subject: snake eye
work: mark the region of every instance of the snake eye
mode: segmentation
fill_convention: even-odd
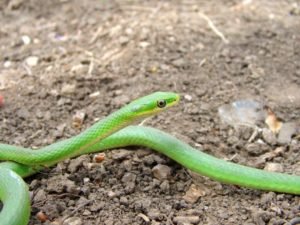
[[[157,102],[157,106],[160,108],[164,108],[166,106],[166,102],[163,98],[162,100],[158,100]]]

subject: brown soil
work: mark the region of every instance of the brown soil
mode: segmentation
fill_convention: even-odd
[[[300,2],[279,0],[241,1],[94,1],[65,0],[43,1],[3,0],[0,4],[0,95],[4,96],[5,106],[0,109],[1,127],[0,142],[36,148],[74,135],[133,99],[158,90],[179,92],[183,97],[181,105],[146,122],[147,125],[156,127],[170,133],[194,146],[202,146],[203,151],[221,158],[232,158],[234,162],[264,169],[267,162],[260,159],[262,155],[282,146],[283,151],[268,161],[282,165],[284,173],[300,174],[299,153],[299,140],[285,146],[271,145],[258,140],[259,136],[251,143],[247,141],[253,130],[245,129],[237,131],[221,123],[217,113],[218,107],[233,100],[247,98],[264,100],[284,120],[291,121],[300,117]],[[130,149],[134,151],[117,150],[106,152],[105,159],[102,163],[93,163],[93,154],[62,162],[58,166],[26,179],[32,194],[32,213],[30,224],[41,224],[36,215],[41,210],[49,219],[45,224],[56,224],[63,218],[67,218],[63,224],[245,224],[287,224],[300,215],[300,200],[298,196],[246,189],[220,183],[191,173],[166,157],[142,148]],[[158,180],[154,176],[151,169],[158,164],[162,164],[171,168],[171,176],[164,180]],[[184,196],[192,184],[206,193],[194,203],[186,201]],[[79,111],[85,113],[86,117],[80,129],[73,127],[73,116]],[[208,24],[209,18],[219,32],[224,35],[224,39]]]

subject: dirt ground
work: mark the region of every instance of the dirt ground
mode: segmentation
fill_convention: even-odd
[[[156,91],[174,91],[181,94],[182,100],[180,105],[146,122],[148,126],[159,128],[200,149],[219,158],[230,159],[238,163],[263,169],[270,162],[280,165],[283,172],[300,175],[299,140],[295,139],[290,144],[268,143],[259,135],[250,143],[248,139],[253,130],[249,128],[236,130],[221,123],[217,113],[220,106],[238,99],[250,99],[263,100],[285,121],[299,120],[300,107],[300,3],[295,0],[270,1],[266,0],[179,1],[138,1],[58,0],[50,1],[28,0],[1,0],[0,5],[0,95],[4,96],[5,106],[0,109],[0,142],[37,148],[74,135],[137,97]],[[42,224],[36,214],[41,211],[49,218],[44,224],[57,224],[64,219],[63,225],[100,224],[110,225],[133,224],[259,224],[296,224],[295,220],[300,216],[300,200],[298,196],[255,190],[222,184],[192,173],[169,159],[150,150],[138,147],[105,152],[105,161],[96,164],[91,155],[65,161],[52,168],[26,179],[32,195],[32,212],[30,224]],[[153,170],[159,164],[170,170],[172,174],[164,179],[156,179]],[[192,189],[200,190],[202,196],[188,201],[185,195]],[[74,115],[86,115],[82,126],[74,126]],[[261,156],[279,149],[279,153],[273,157],[266,159]]]

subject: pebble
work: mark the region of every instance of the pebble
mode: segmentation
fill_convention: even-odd
[[[28,66],[33,67],[37,65],[39,61],[39,58],[36,56],[30,56],[26,58],[25,61]]]
[[[29,45],[31,42],[31,38],[29,36],[25,35],[24,34],[21,38],[24,45]]]
[[[156,219],[160,220],[162,216],[160,213],[161,212],[157,209],[150,209],[147,215],[151,220],[158,220]]]
[[[97,153],[99,154],[94,155],[93,160],[95,163],[100,163],[105,160],[106,155],[104,154],[106,153],[100,152],[102,153]]]
[[[22,108],[17,111],[17,116],[24,119],[28,118],[30,116],[30,112],[26,109],[24,108]]]
[[[135,182],[136,178],[136,175],[132,173],[128,173],[130,172],[126,173],[125,174],[122,178],[122,182],[125,183]]]
[[[265,205],[268,204],[272,203],[276,197],[276,194],[273,192],[266,192],[268,193],[263,193],[261,197],[261,204]]]
[[[183,58],[179,58],[179,59],[174,60],[171,62],[173,66],[178,67],[176,68],[184,67],[182,66],[186,65],[186,63],[184,59]]]
[[[120,203],[123,205],[127,206],[128,204],[128,199],[124,196],[123,195],[120,199]]]
[[[277,163],[266,163],[266,165],[264,169],[264,170],[272,172],[283,172],[284,170],[283,171],[283,166],[281,164]]]
[[[96,212],[97,212],[104,208],[107,203],[103,201],[99,202],[97,202],[95,201],[90,208],[91,211]]]
[[[107,194],[109,198],[113,198],[117,196],[117,193],[112,191],[109,191]]]
[[[63,224],[64,225],[82,225],[83,223],[81,219],[82,218],[76,217],[71,217],[67,219],[66,219]]]
[[[84,120],[86,116],[85,112],[81,111],[77,111],[73,117],[72,120],[72,125],[75,129],[76,128],[80,129],[82,127]]]
[[[177,216],[175,217],[174,217],[173,221],[179,225],[190,224],[195,224],[199,223],[200,219],[199,216]]]
[[[124,150],[123,149],[119,150],[116,150],[112,151],[112,159],[117,160],[121,160],[129,158],[129,156],[133,154],[133,152],[128,150]]]
[[[289,123],[283,123],[283,124],[279,132],[278,137],[278,142],[281,144],[286,144],[290,143],[292,139],[292,135],[294,135],[297,131],[298,128],[299,130],[300,124],[298,125],[295,123],[291,122]]]
[[[166,162],[166,160],[155,154],[151,154],[146,156],[142,159],[145,164],[150,166],[154,164],[162,164]]]
[[[87,162],[89,161],[89,157],[87,155],[83,155],[74,159],[70,160],[70,162],[68,166],[68,171],[71,173],[73,173],[77,171],[80,166],[82,166],[84,161],[88,161]]]
[[[152,172],[154,177],[160,180],[163,180],[168,178],[171,174],[171,168],[165,165],[159,164],[154,167],[153,166]]]
[[[39,190],[35,195],[33,199],[34,199],[34,202],[42,202],[47,199],[47,197],[45,191],[43,189],[39,189]]]
[[[92,93],[88,96],[92,99],[96,99],[100,96],[100,92],[98,90],[97,92]]]
[[[37,219],[41,222],[43,223],[47,221],[48,219],[47,215],[43,212],[41,211],[39,211],[36,215]]]
[[[150,219],[144,214],[140,213],[136,216],[139,217],[141,217],[144,221],[146,224],[150,222]]]
[[[65,190],[70,193],[79,193],[80,189],[75,185],[74,181],[69,180],[66,175],[57,175],[59,176],[55,176],[48,179],[47,184],[46,190],[50,192],[59,193],[63,193]]]
[[[72,66],[71,71],[74,75],[82,75],[86,74],[87,70],[87,66],[82,64],[80,64]]]
[[[271,145],[275,145],[277,143],[277,139],[275,135],[271,130],[267,128],[263,128],[262,132],[262,136],[265,142]]]
[[[190,188],[188,189],[186,193],[183,197],[184,200],[189,203],[193,203],[197,202],[200,197],[205,195],[206,193],[206,191],[202,188],[198,186],[194,185],[196,184],[191,184]]]
[[[165,180],[161,183],[160,188],[164,193],[168,193],[170,189],[170,186],[168,180]]]
[[[7,60],[3,63],[4,68],[8,68],[11,67],[12,63],[11,61]]]
[[[192,100],[192,96],[187,94],[185,96],[184,94],[184,99],[188,100],[186,101],[191,101]]]
[[[76,90],[76,84],[64,84],[61,89],[61,94],[64,95],[74,94]]]
[[[83,177],[83,182],[84,184],[88,184],[90,182],[90,178],[89,177],[85,177],[84,179]]]
[[[139,43],[139,46],[143,48],[145,48],[151,45],[149,42],[143,41]]]
[[[246,144],[246,148],[249,154],[253,156],[257,156],[263,154],[265,151],[267,146],[263,144],[255,143],[251,143],[247,145]]]

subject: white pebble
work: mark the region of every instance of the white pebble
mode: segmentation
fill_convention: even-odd
[[[184,97],[187,101],[191,101],[192,100],[192,96],[187,94],[185,95],[184,96]]]
[[[39,60],[39,58],[35,56],[29,56],[25,61],[27,65],[32,67],[37,65]]]
[[[29,45],[31,42],[31,38],[29,36],[25,35],[24,34],[21,38],[24,45]]]
[[[11,61],[5,61],[3,65],[5,67],[3,68],[8,68],[12,65]]]

